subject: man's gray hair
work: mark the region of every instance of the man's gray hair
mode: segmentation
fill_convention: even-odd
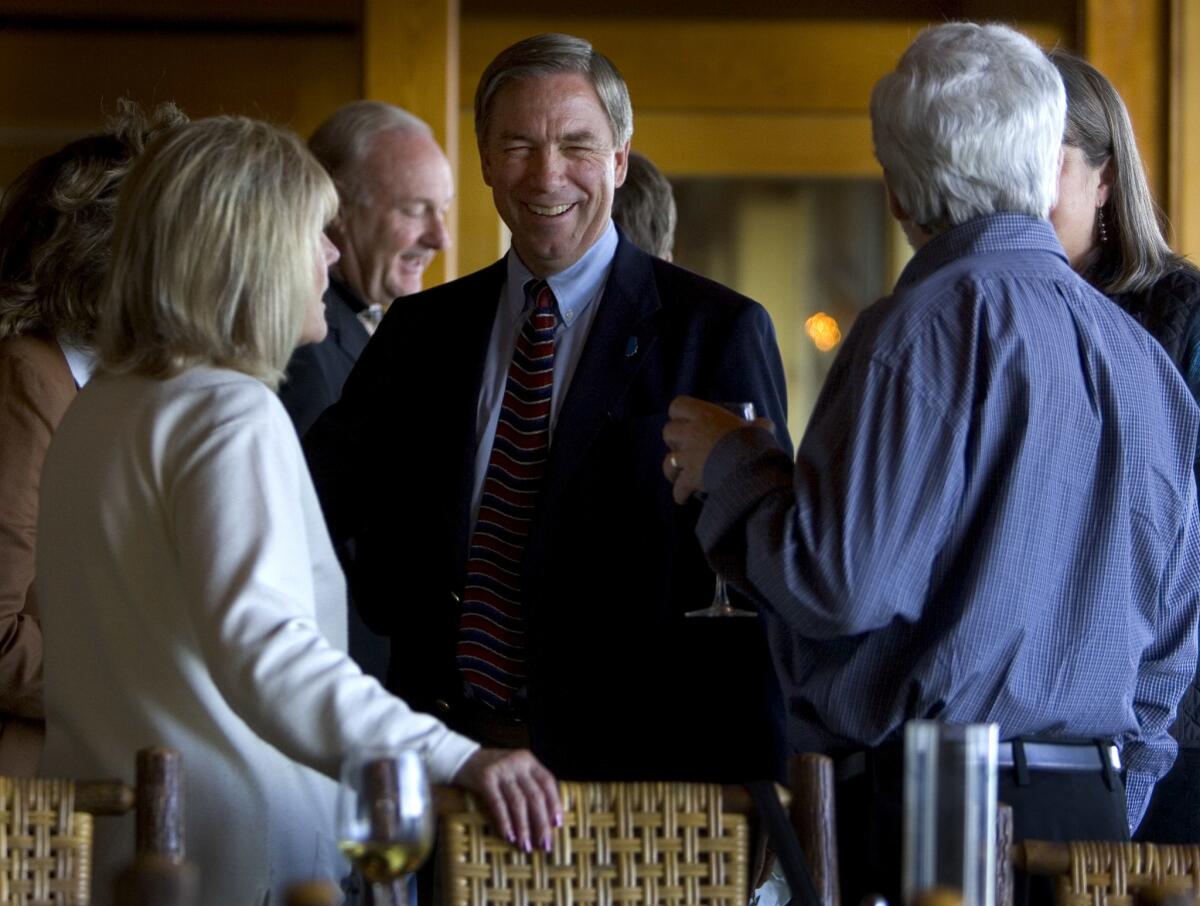
[[[881,78],[873,90],[870,107],[876,156],[885,170],[890,187],[914,223],[935,233],[989,212],[1016,212],[1045,218],[1055,199],[1066,104],[1063,84],[1056,69],[1032,40],[1008,27],[994,24],[950,23],[925,29],[902,56],[895,71]]]
[[[494,59],[481,76],[475,95],[474,110],[477,141],[482,145],[495,96],[501,87],[510,81],[576,72],[585,75],[592,84],[609,119],[616,145],[622,146],[631,139],[633,128],[632,108],[627,86],[613,62],[595,49],[586,40],[568,35],[551,33],[529,37],[505,49]]]
[[[432,129],[420,118],[399,107],[378,101],[360,100],[343,105],[318,126],[308,141],[308,148],[332,177],[342,204],[365,200],[360,197],[360,165],[369,152],[372,141],[379,134],[389,132],[409,132],[432,136]]]

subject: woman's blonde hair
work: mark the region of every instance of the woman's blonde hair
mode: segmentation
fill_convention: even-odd
[[[134,159],[157,134],[186,122],[186,117],[171,103],[160,104],[148,115],[133,101],[122,98],[117,103],[117,112],[108,122],[104,132],[75,140],[60,150],[35,162],[14,180],[0,201],[0,339],[41,331],[73,342],[90,343],[96,328],[100,295],[110,258],[110,244],[120,184]]]
[[[130,171],[121,192],[110,267],[98,336],[99,356],[104,369],[164,378],[200,364],[239,370],[277,388],[316,290],[320,231],[336,212],[337,198],[331,179],[295,135],[272,125],[240,117],[216,117],[182,126],[153,143]]]

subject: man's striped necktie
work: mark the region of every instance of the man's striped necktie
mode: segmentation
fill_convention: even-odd
[[[471,540],[456,656],[459,669],[478,700],[492,708],[503,708],[526,682],[526,617],[520,566],[548,456],[556,318],[554,295],[545,281],[527,287],[535,305],[519,335],[507,379],[474,533]]]

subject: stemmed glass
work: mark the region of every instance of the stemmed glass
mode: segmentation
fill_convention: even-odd
[[[715,578],[714,596],[710,605],[705,608],[686,612],[685,617],[757,617],[756,611],[734,607],[730,602],[726,583],[723,577],[718,573]],[[754,402],[715,403],[747,421],[752,421],[756,416]]]
[[[372,887],[372,899],[375,904],[407,905],[405,878],[425,861],[433,843],[434,821],[431,792],[423,760],[414,749],[373,747],[350,752],[343,761],[338,792],[336,817],[339,848]]]

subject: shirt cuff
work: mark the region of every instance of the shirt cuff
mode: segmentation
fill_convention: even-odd
[[[1125,788],[1127,804],[1127,818],[1131,835],[1135,832],[1143,818],[1156,782],[1156,778],[1152,773],[1131,770],[1126,772],[1125,779]]]
[[[436,742],[430,745],[427,754],[427,760],[431,783],[451,784],[459,771],[468,759],[481,748],[479,744],[450,730],[446,730],[445,734]]]
[[[724,536],[770,493],[784,487],[790,494],[793,477],[793,464],[791,458],[780,446],[771,432],[760,427],[744,427],[731,432],[720,439],[713,448],[704,467],[703,478],[707,496],[697,524],[696,533],[703,549],[710,554]]]

